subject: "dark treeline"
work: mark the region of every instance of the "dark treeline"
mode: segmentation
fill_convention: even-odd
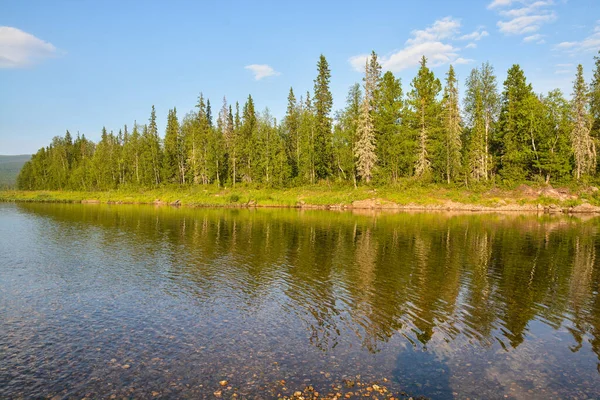
[[[589,85],[585,82],[582,65],[578,65],[571,101],[558,89],[544,95],[535,93],[519,64],[511,66],[500,93],[493,67],[487,63],[473,69],[466,80],[464,100],[459,99],[458,80],[451,65],[442,83],[427,66],[424,56],[418,71],[405,93],[400,82],[390,71],[383,74],[375,52],[366,61],[364,82],[350,87],[345,108],[332,115],[332,97],[329,87],[330,71],[326,57],[320,56],[313,92],[298,96],[290,88],[286,116],[280,124],[267,110],[257,113],[251,95],[242,106],[228,104],[225,98],[215,117],[209,100],[200,95],[195,109],[179,119],[176,109],[169,110],[164,138],[158,132],[154,105],[147,124],[126,125],[115,134],[103,128],[101,139],[97,144],[78,134],[75,138],[67,131],[64,137],[54,137],[50,145],[39,150],[23,168],[18,178],[19,189],[106,190],[121,187],[154,187],[166,184],[234,186],[241,183],[273,187],[298,186],[323,180],[358,183],[392,184],[405,177],[424,182],[443,182],[469,185],[478,182],[510,183],[532,181],[549,183],[594,178],[598,169],[596,149],[600,136],[600,57],[596,56],[593,77]]]

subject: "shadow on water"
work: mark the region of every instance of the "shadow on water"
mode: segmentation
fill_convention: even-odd
[[[365,381],[392,377],[397,389],[438,398],[496,396],[514,398],[600,396],[600,310],[598,254],[600,219],[543,215],[404,213],[388,214],[290,210],[202,209],[133,206],[21,204],[0,206],[0,321],[0,349],[5,367],[0,369],[0,396],[41,396],[60,393],[75,397],[82,394],[151,396],[151,392],[180,397],[204,397],[218,388],[214,383],[225,377],[246,396],[274,396],[273,383],[285,379],[289,387],[298,387],[308,382],[324,389],[343,377],[361,375]]]
[[[450,369],[445,362],[440,361],[434,354],[408,346],[405,350],[399,353],[397,359],[395,368],[393,372],[394,378],[405,391],[409,393],[418,393],[422,395],[436,399],[443,398],[453,398],[453,391],[450,382]]]

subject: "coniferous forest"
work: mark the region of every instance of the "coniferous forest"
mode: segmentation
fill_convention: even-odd
[[[289,91],[285,118],[279,122],[267,111],[257,113],[251,94],[243,104],[229,104],[225,98],[218,106],[200,94],[196,108],[183,116],[175,109],[169,110],[164,135],[158,131],[154,106],[147,124],[124,125],[117,133],[103,128],[100,141],[95,143],[78,133],[75,138],[68,130],[63,137],[54,137],[48,146],[40,149],[24,166],[18,178],[18,188],[26,190],[106,190],[120,188],[150,188],[165,185],[213,185],[227,187],[252,184],[261,187],[290,187],[316,183],[320,181],[390,185],[407,178],[420,182],[440,182],[467,186],[480,183],[512,184],[521,182],[560,183],[594,179],[600,171],[596,149],[600,146],[600,54],[596,56],[592,80],[586,83],[582,66],[578,66],[570,99],[558,89],[545,94],[536,93],[518,64],[508,70],[506,80],[500,85],[493,67],[487,62],[472,70],[466,79],[463,99],[459,97],[459,83],[452,65],[443,77],[436,77],[423,56],[417,75],[406,86],[390,72],[383,72],[374,51],[366,62],[363,82],[350,86],[345,108],[334,113],[329,85],[331,73],[326,57],[320,55],[313,91],[301,94]]]

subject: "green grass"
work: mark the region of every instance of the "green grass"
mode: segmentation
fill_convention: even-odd
[[[379,187],[367,187],[363,186],[356,188],[347,185],[321,184],[293,188],[273,189],[238,186],[234,188],[219,188],[212,186],[199,186],[187,187],[169,186],[153,189],[122,189],[107,191],[80,192],[74,191],[26,191],[6,190],[0,191],[0,201],[59,202],[71,202],[98,201],[102,203],[116,203],[149,204],[158,202],[169,204],[178,201],[180,205],[195,206],[221,206],[228,207],[257,206],[268,207],[327,206],[338,207],[351,206],[354,201],[373,200],[382,205],[395,206],[393,205],[436,206],[456,203],[487,207],[496,207],[500,205],[554,205],[565,207],[581,204],[581,199],[562,201],[541,195],[537,196],[524,195],[517,189],[492,189],[483,187],[468,189],[438,185],[422,185],[409,181],[405,181],[393,186]],[[593,204],[600,203],[600,195],[581,194]]]

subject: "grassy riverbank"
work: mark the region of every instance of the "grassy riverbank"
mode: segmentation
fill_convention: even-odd
[[[544,186],[536,187],[525,185],[510,189],[493,188],[461,189],[433,185],[425,186],[401,186],[380,188],[316,185],[296,188],[278,189],[195,187],[167,187],[148,190],[120,190],[96,192],[66,191],[22,191],[8,190],[0,191],[0,201],[35,202],[108,203],[177,205],[202,207],[203,206],[240,207],[250,206],[263,207],[279,207],[328,208],[466,210],[531,211],[547,210],[600,212],[600,193],[595,187],[581,188],[555,188]]]

